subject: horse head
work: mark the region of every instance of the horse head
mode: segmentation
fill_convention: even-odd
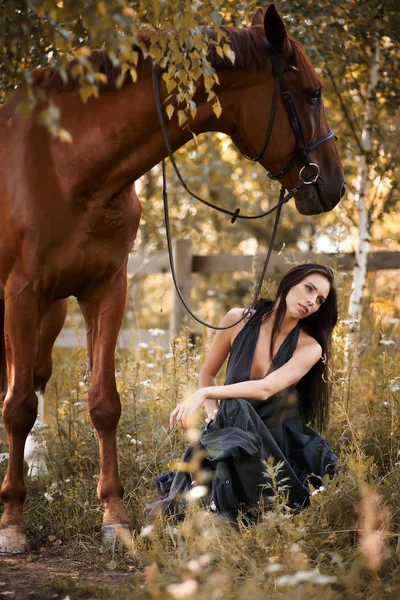
[[[254,15],[250,30],[254,41],[258,42],[258,52],[264,53],[251,76],[252,80],[236,113],[234,129],[231,134],[232,140],[241,152],[249,158],[255,159],[267,170],[271,179],[278,179],[287,190],[291,190],[301,176],[307,181],[295,195],[296,208],[301,214],[310,215],[332,210],[345,193],[345,179],[334,136],[329,127],[324,108],[321,81],[299,42],[287,35],[284,23],[272,3],[265,13],[260,7]]]

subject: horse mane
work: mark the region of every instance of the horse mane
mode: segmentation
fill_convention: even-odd
[[[233,64],[227,56],[221,57],[217,54],[215,45],[210,45],[209,59],[213,67],[217,69],[235,69],[264,68],[269,62],[269,57],[265,41],[265,35],[263,25],[241,29],[233,27],[221,27],[229,38],[231,46],[235,54],[235,60]],[[68,62],[63,76],[55,69],[51,67],[41,67],[32,71],[33,81],[33,87],[58,92],[75,90],[79,88],[79,77],[75,77],[71,72],[74,66],[80,63],[76,57]],[[99,91],[106,91],[115,90],[117,82],[121,72],[120,67],[115,65],[110,58],[105,49],[94,49],[88,57],[95,71],[104,74],[107,78],[107,82],[99,85]],[[304,87],[314,87],[321,84],[315,71],[299,42],[289,36],[292,53],[292,63],[298,70],[299,77]],[[216,41],[216,31],[210,28],[207,32],[209,39]],[[145,43],[149,38],[149,32],[141,32],[141,38]],[[127,73],[123,85],[130,79]]]

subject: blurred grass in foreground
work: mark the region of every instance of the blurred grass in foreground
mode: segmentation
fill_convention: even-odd
[[[146,528],[141,512],[145,503],[155,497],[154,476],[173,468],[188,443],[182,434],[168,431],[168,414],[189,390],[196,388],[198,371],[204,354],[203,342],[194,347],[185,336],[176,339],[169,353],[157,343],[157,330],[152,344],[127,352],[120,352],[117,359],[117,378],[123,409],[118,435],[120,474],[125,487],[125,500],[135,528],[135,545],[130,551],[103,549],[101,539],[102,507],[96,496],[98,465],[97,439],[88,419],[87,394],[90,379],[85,351],[56,351],[54,373],[46,393],[48,427],[45,432],[47,441],[49,477],[29,483],[25,513],[33,549],[51,548],[66,558],[77,558],[112,569],[133,570],[132,579],[135,591],[121,591],[120,598],[265,598],[323,598],[398,598],[400,594],[400,569],[396,550],[400,502],[399,355],[391,341],[397,334],[398,321],[378,311],[374,330],[356,366],[353,355],[347,368],[343,367],[347,326],[344,321],[337,327],[331,419],[327,438],[341,458],[341,467],[337,476],[314,491],[309,508],[297,515],[286,508],[283,493],[277,495],[274,510],[260,514],[256,524],[248,525],[241,521],[237,530],[193,502],[183,523],[176,525],[164,520]],[[7,464],[4,460],[0,465],[2,477]]]

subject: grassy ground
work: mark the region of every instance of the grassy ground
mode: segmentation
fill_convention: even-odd
[[[342,323],[337,330],[331,421],[327,437],[342,460],[338,476],[311,495],[311,506],[298,515],[287,509],[282,495],[277,494],[275,510],[260,514],[258,522],[250,526],[240,522],[237,530],[195,504],[191,505],[186,520],[177,526],[165,521],[144,529],[143,506],[154,494],[154,476],[172,469],[188,442],[182,434],[167,430],[167,416],[178,401],[195,388],[203,347],[192,347],[184,337],[177,340],[171,352],[162,349],[155,335],[153,344],[118,356],[117,377],[123,408],[118,437],[121,476],[125,486],[125,500],[135,528],[135,542],[126,549],[103,549],[101,541],[102,508],[96,497],[98,470],[97,440],[87,417],[87,394],[89,379],[85,353],[81,350],[71,353],[57,351],[55,371],[50,383],[46,400],[51,407],[50,425],[45,432],[49,457],[49,477],[28,483],[26,512],[32,551],[26,556],[0,559],[0,597],[31,598],[219,598],[318,598],[398,598],[400,594],[400,572],[396,548],[399,525],[400,484],[399,457],[400,446],[399,413],[400,374],[395,344],[379,342],[395,340],[397,323],[381,314],[367,345],[357,344],[361,355],[357,366],[353,356],[347,369],[343,368],[346,325]],[[6,465],[4,460],[0,465],[2,476]]]

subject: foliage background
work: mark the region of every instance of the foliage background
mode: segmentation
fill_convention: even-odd
[[[205,598],[238,597],[315,597],[323,593],[325,598],[398,598],[400,582],[396,547],[399,524],[399,312],[399,271],[370,273],[365,288],[363,319],[353,357],[345,367],[346,310],[351,276],[338,273],[341,324],[337,329],[331,424],[327,437],[341,457],[341,473],[312,497],[311,507],[301,514],[288,513],[278,496],[276,511],[260,516],[259,524],[232,530],[197,507],[182,525],[159,524],[152,530],[141,534],[143,504],[154,495],[153,476],[171,468],[188,442],[179,433],[170,433],[166,426],[169,410],[195,386],[198,370],[208,342],[205,335],[194,348],[184,335],[176,340],[171,351],[165,349],[164,334],[155,332],[154,343],[118,353],[118,383],[124,408],[118,439],[121,473],[126,489],[126,499],[136,530],[135,548],[126,553],[102,550],[100,537],[101,507],[95,496],[98,467],[97,439],[88,422],[86,397],[90,379],[84,350],[57,350],[54,372],[47,395],[49,428],[44,432],[51,461],[49,478],[28,484],[27,516],[34,549],[69,559],[76,557],[108,570],[134,570],[125,597],[179,597],[179,593]],[[372,223],[372,249],[399,251],[398,136],[399,57],[396,47],[400,22],[395,1],[281,1],[277,3],[290,33],[303,42],[325,83],[324,95],[331,127],[337,132],[349,190],[341,205],[330,214],[309,218],[300,216],[292,206],[286,206],[277,242],[289,262],[292,250],[351,251],[357,239],[358,227],[354,194],[374,20],[379,13],[383,54],[378,93],[368,201]],[[96,92],[100,81],[87,62],[88,48],[106,47],[115,61],[135,78],[135,59],[131,45],[140,43],[140,28],[159,26],[174,33],[172,37],[156,35],[147,51],[156,59],[176,64],[182,59],[172,40],[179,39],[181,47],[195,49],[192,63],[177,71],[175,94],[183,93],[182,110],[191,110],[191,80],[196,78],[196,59],[200,60],[202,73],[213,81],[213,71],[203,62],[201,24],[248,26],[257,3],[221,1],[192,2],[181,0],[145,2],[81,0],[0,0],[0,98],[5,101],[17,83],[26,90],[22,111],[29,111],[37,101],[30,87],[30,68],[51,64],[62,70],[72,55],[79,56],[83,99]],[[234,210],[239,200],[253,212],[266,209],[278,192],[260,168],[242,159],[226,137],[208,133],[178,152],[177,159],[193,190]],[[184,195],[169,168],[173,237],[192,237],[195,253],[233,252],[260,253],[269,245],[269,222],[229,229],[223,219]],[[163,275],[132,280],[124,326],[139,329],[168,328],[169,278]],[[248,302],[254,273],[195,278],[192,306],[204,317],[217,321],[228,308]],[[145,209],[135,252],[148,256],[165,247],[159,166],[141,178],[137,188]],[[77,308],[71,300],[67,325],[80,326]],[[50,112],[46,116],[56,135],[60,134],[57,114]],[[304,581],[279,578],[305,571]],[[273,293],[276,282],[270,279],[265,284],[265,295]],[[364,548],[369,546],[379,559],[378,568]],[[0,450],[7,452],[5,439]],[[0,465],[3,475],[6,459]]]

